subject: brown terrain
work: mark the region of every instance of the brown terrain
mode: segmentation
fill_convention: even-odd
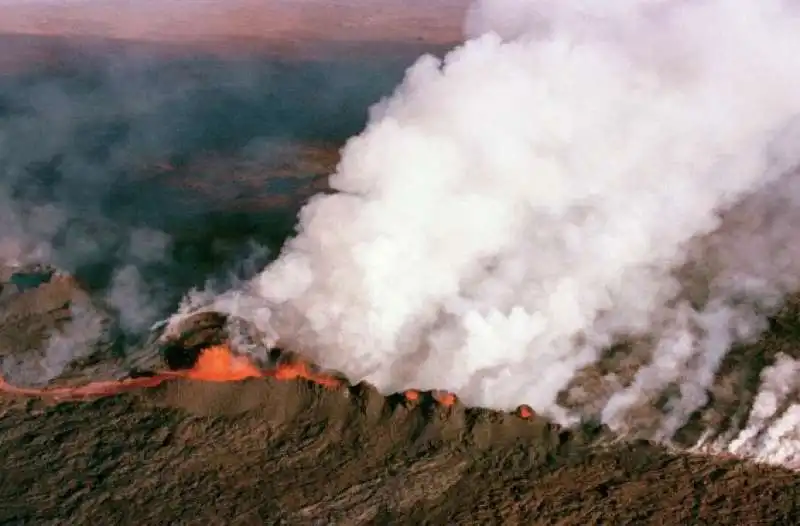
[[[121,19],[97,0],[91,8],[32,9],[27,5],[1,6],[0,66],[0,208],[0,228],[48,244],[58,269],[28,261],[0,265],[0,489],[0,524],[231,524],[732,524],[792,524],[800,514],[800,479],[795,472],[734,459],[678,453],[642,440],[620,441],[598,425],[563,430],[522,408],[513,414],[468,407],[440,392],[384,394],[303,362],[300,354],[263,349],[243,351],[232,343],[229,320],[211,314],[189,318],[176,336],[165,337],[149,324],[170,314],[183,292],[234,273],[253,274],[238,263],[245,258],[257,269],[268,256],[253,244],[274,251],[292,231],[295,215],[305,198],[326,189],[325,176],[335,171],[340,144],[364,125],[367,107],[389,92],[421,50],[439,53],[458,40],[463,3],[323,3],[238,2],[239,9],[186,13],[170,6],[157,16],[143,8]],[[711,395],[715,410],[704,414],[723,427],[747,411],[758,385],[758,373],[776,352],[799,356],[798,304],[792,303],[774,321],[765,338],[730,353]],[[116,268],[140,267],[144,301],[121,303],[111,291]],[[155,245],[130,242],[143,227],[165,233],[171,241],[162,257],[144,257]],[[29,211],[46,202],[63,211],[62,230],[45,230]],[[96,241],[89,253],[69,233],[80,232]],[[693,444],[698,435],[688,426],[683,442]]]

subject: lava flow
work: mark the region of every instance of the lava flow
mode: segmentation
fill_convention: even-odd
[[[169,380],[182,379],[210,382],[234,382],[252,378],[272,378],[283,380],[305,379],[331,389],[338,387],[342,382],[333,376],[313,372],[307,363],[300,361],[278,365],[275,369],[267,370],[260,369],[246,357],[233,354],[227,344],[208,347],[200,352],[194,365],[190,369],[158,372],[149,376],[112,381],[91,382],[85,385],[45,388],[29,388],[19,387],[9,384],[0,376],[0,392],[21,396],[53,398],[60,400],[74,400],[112,396],[136,389],[155,387]]]
[[[111,381],[91,382],[83,385],[42,388],[27,388],[14,386],[8,383],[0,376],[0,392],[20,396],[46,398],[58,400],[79,400],[112,396],[138,389],[156,387],[169,380],[182,379],[207,382],[235,382],[253,378],[272,378],[282,381],[305,379],[329,389],[335,389],[342,385],[342,380],[331,375],[314,372],[310,364],[301,360],[283,363],[272,369],[262,370],[246,357],[233,353],[227,343],[208,347],[199,352],[193,366],[187,369],[161,371],[147,376]],[[455,394],[445,391],[434,391],[429,394],[439,404],[444,407],[452,407],[457,399]],[[405,399],[411,402],[418,402],[422,394],[416,390],[408,390],[403,393]],[[528,406],[521,406],[518,411],[518,415],[527,420],[535,415]]]
[[[131,378],[115,381],[92,382],[84,385],[47,388],[29,388],[19,387],[9,384],[0,376],[0,392],[19,396],[52,398],[58,400],[76,400],[109,396],[143,388],[155,387],[167,380],[179,377],[170,373],[165,373],[147,377]]]

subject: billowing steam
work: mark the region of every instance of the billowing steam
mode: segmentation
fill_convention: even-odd
[[[667,440],[708,400],[707,391],[731,346],[758,334],[783,297],[800,286],[800,266],[793,232],[800,224],[800,189],[793,171],[800,160],[800,19],[797,8],[784,1],[625,1],[610,5],[578,1],[492,0],[475,4],[466,26],[471,39],[442,60],[421,57],[393,95],[373,108],[367,128],[347,144],[331,184],[339,193],[315,197],[300,213],[298,235],[247,289],[219,297],[215,306],[247,316],[317,362],[389,392],[410,388],[451,390],[469,404],[509,410],[522,403],[565,424],[592,415],[622,433],[643,424],[650,409],[659,411],[649,435]],[[588,385],[588,371],[601,366],[612,346],[626,349]]]
[[[785,355],[779,355],[774,365],[764,369],[761,374],[761,385],[745,427],[733,437],[721,437],[712,441],[701,439],[696,448],[700,451],[709,451],[715,453],[726,453],[753,458],[759,461],[800,470],[800,425],[800,403],[791,402],[792,397],[796,397],[799,385],[798,378],[800,374],[800,362]]]

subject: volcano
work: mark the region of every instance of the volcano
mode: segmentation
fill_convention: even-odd
[[[462,523],[487,522],[526,523],[534,516],[536,523],[602,521],[648,523],[705,521],[724,524],[790,521],[796,512],[798,479],[794,471],[754,464],[733,457],[698,455],[671,451],[644,441],[622,442],[602,426],[588,425],[564,430],[522,408],[515,414],[468,407],[439,393],[409,391],[385,397],[368,384],[349,385],[345,380],[302,361],[300,356],[273,350],[265,363],[229,347],[225,317],[211,313],[188,318],[179,337],[162,343],[152,361],[164,369],[131,371],[126,378],[92,383],[91,368],[85,368],[83,384],[74,377],[37,389],[14,389],[2,384],[3,438],[0,448],[5,456],[2,521],[12,523],[123,521],[298,524],[324,522],[361,524]],[[796,345],[796,339],[774,332],[779,345]],[[119,500],[130,491],[136,492],[136,507]],[[776,344],[761,343],[756,352],[770,353]]]
[[[797,509],[798,478],[795,471],[755,464],[730,456],[689,454],[641,441],[621,441],[604,427],[591,424],[564,430],[522,407],[510,413],[467,407],[447,393],[412,391],[385,396],[366,383],[351,385],[344,378],[304,361],[300,352],[252,348],[256,328],[244,327],[250,338],[241,337],[242,323],[219,313],[207,312],[187,317],[171,334],[158,329],[144,345],[135,364],[115,365],[113,354],[100,343],[94,353],[42,387],[21,387],[0,383],[3,437],[0,448],[6,458],[0,515],[4,523],[39,523],[50,520],[89,524],[99,521],[306,524],[323,523],[526,523],[534,516],[536,523],[601,521],[651,523],[704,521],[725,524],[791,521]],[[61,274],[35,270],[6,272],[3,334],[25,342],[39,323],[58,323],[63,305],[89,297],[78,281]],[[790,308],[774,321],[774,328],[761,342],[735,356],[734,375],[752,375],[764,357],[797,345],[796,310]],[[136,507],[120,500],[127,492],[136,492]],[[116,379],[95,380],[114,365]],[[743,383],[736,391],[744,398],[754,396]]]
[[[0,27],[0,187],[0,456],[0,524],[732,524],[792,524],[800,512],[798,459],[783,457],[771,464],[717,445],[744,432],[769,365],[800,356],[800,297],[793,296],[771,316],[761,337],[736,346],[723,360],[704,405],[668,444],[618,434],[591,418],[564,428],[525,405],[503,411],[467,405],[453,393],[416,387],[391,393],[315,364],[300,346],[280,341],[268,346],[263,326],[211,308],[176,316],[176,308],[187,291],[212,294],[251,279],[294,233],[299,209],[315,196],[330,192],[327,176],[336,170],[342,145],[363,127],[369,107],[400,83],[408,66],[422,53],[441,55],[459,41],[465,5],[460,2],[361,4],[343,1],[319,10],[277,1],[273,10],[245,0],[182,18],[178,7],[131,12],[128,19],[98,0],[42,13],[30,4],[3,6]],[[600,398],[602,378],[617,365],[636,369],[635,342],[610,348],[598,363],[581,371],[582,399]],[[636,416],[645,425],[665,405],[659,399]],[[775,424],[792,403],[783,400],[769,423]],[[771,427],[762,427],[759,438],[769,438]]]

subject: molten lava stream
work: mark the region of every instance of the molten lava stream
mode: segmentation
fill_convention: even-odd
[[[0,392],[21,396],[34,397],[46,397],[61,400],[75,400],[108,396],[119,394],[137,389],[155,387],[167,380],[177,378],[173,374],[166,373],[148,377],[123,379],[118,381],[109,381],[93,382],[79,386],[44,388],[31,388],[17,387],[8,383],[0,376]]]
[[[93,382],[79,386],[44,388],[25,388],[13,386],[0,377],[0,392],[22,396],[55,398],[61,400],[72,400],[110,396],[141,388],[155,387],[169,380],[182,379],[211,382],[233,382],[253,378],[265,378],[270,377],[280,380],[292,380],[300,378],[308,380],[328,388],[337,388],[342,382],[333,376],[313,372],[308,364],[301,362],[282,364],[272,370],[261,370],[245,357],[233,354],[227,344],[207,348],[201,351],[194,366],[187,370],[163,371],[147,377],[125,379],[117,381]]]

